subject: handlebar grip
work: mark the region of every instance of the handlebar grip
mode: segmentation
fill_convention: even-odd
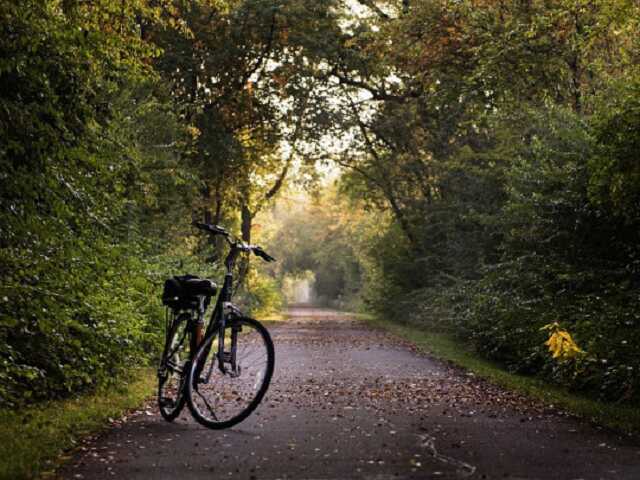
[[[254,254],[264,259],[265,261],[270,262],[276,261],[276,259],[265,252],[262,248],[258,247],[254,247],[253,250]]]
[[[199,229],[203,230],[207,230],[207,224],[201,223],[202,222],[193,221],[192,224],[192,226],[194,226]]]

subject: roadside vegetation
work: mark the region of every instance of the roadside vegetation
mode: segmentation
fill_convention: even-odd
[[[156,385],[152,369],[143,369],[131,373],[129,381],[122,382],[115,388],[101,389],[90,395],[80,397],[41,403],[36,406],[26,407],[18,412],[0,411],[0,435],[2,435],[4,452],[0,460],[0,479],[17,480],[39,477],[46,478],[80,446],[82,439],[99,431],[111,422],[121,419],[129,411],[137,408],[154,392]]]

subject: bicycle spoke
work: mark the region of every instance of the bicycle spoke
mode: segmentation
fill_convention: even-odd
[[[195,390],[198,395],[202,400],[211,414],[212,418],[217,421],[218,419],[213,409],[209,403],[206,399],[200,392],[199,390]]]
[[[179,414],[184,404],[184,381],[186,373],[185,371],[188,345],[189,331],[188,315],[185,315],[180,318],[175,319],[167,335],[165,352],[161,364],[159,375],[158,404],[162,415],[166,420],[171,421]]]

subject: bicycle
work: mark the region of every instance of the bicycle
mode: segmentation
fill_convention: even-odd
[[[246,316],[231,301],[233,294],[233,270],[238,257],[242,252],[251,252],[269,263],[276,260],[257,245],[249,245],[235,238],[220,226],[195,222],[194,226],[215,236],[223,236],[230,248],[225,261],[225,277],[204,335],[202,331],[205,313],[210,302],[217,292],[217,285],[210,280],[191,276],[174,277],[166,282],[162,301],[168,308],[166,323],[167,334],[158,373],[159,382],[158,401],[161,414],[168,422],[177,418],[186,403],[192,415],[200,424],[213,429],[228,428],[244,420],[255,410],[263,398],[269,386],[275,365],[275,351],[269,332],[260,322]],[[217,338],[217,349],[213,344]]]

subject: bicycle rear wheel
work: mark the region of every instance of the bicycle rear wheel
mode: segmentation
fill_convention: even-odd
[[[158,402],[160,413],[165,420],[172,421],[177,418],[184,407],[186,401],[184,381],[188,373],[189,365],[189,353],[191,342],[191,314],[183,313],[175,317],[168,331],[158,373],[159,384],[158,389]]]
[[[225,329],[225,351],[231,351],[232,345],[236,345],[235,365],[230,354],[224,364],[227,373],[221,372],[217,355],[217,335],[210,336],[199,348],[190,367],[186,391],[189,407],[195,419],[204,426],[215,429],[229,428],[247,418],[256,408],[266,393],[273,373],[275,362],[274,346],[268,331],[256,320],[244,317],[231,320]]]

